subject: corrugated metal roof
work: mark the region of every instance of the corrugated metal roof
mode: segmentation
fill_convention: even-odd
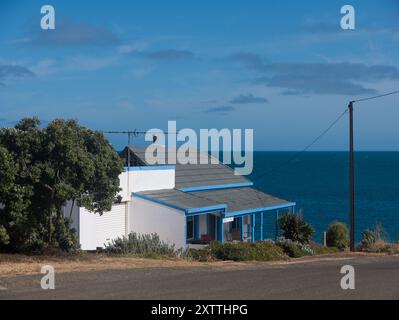
[[[231,184],[249,183],[250,181],[243,176],[235,175],[233,170],[229,167],[217,161],[218,160],[205,153],[196,151],[192,157],[198,164],[190,164],[192,163],[184,164],[173,164],[176,168],[176,188],[180,189],[204,186],[224,185]],[[145,158],[145,148],[131,148],[132,152],[132,165],[149,165]],[[163,147],[159,147],[157,156],[166,160],[166,163],[154,164],[155,165],[168,165],[168,149]],[[201,157],[207,160],[207,164],[200,164]],[[214,163],[210,163],[213,159]]]
[[[274,197],[249,187],[242,188],[235,188],[215,190],[191,192],[183,192],[175,189],[171,190],[164,190],[140,192],[138,194],[168,205],[185,209],[209,207],[217,205],[227,205],[227,209],[226,212],[234,212],[279,206],[281,205],[290,204],[288,201]]]

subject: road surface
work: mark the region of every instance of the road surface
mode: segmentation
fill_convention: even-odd
[[[374,257],[366,256],[357,256],[339,259],[329,259],[323,258],[307,260],[292,263],[270,264],[256,264],[239,268],[191,267],[114,270],[66,273],[56,274],[55,282],[55,290],[42,290],[40,284],[41,274],[28,276],[22,276],[7,278],[0,278],[0,299],[180,299],[195,299],[199,300],[218,299],[399,299],[399,257],[395,256]],[[343,276],[340,272],[342,265],[352,265],[355,269],[355,290],[341,290],[340,281]]]

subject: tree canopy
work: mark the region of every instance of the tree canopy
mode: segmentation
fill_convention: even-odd
[[[24,118],[12,129],[0,129],[0,204],[0,249],[10,251],[30,251],[41,250],[47,246],[57,246],[63,249],[69,249],[77,243],[70,226],[70,220],[64,216],[63,208],[68,200],[95,213],[100,214],[110,210],[119,190],[119,176],[123,169],[123,163],[114,149],[102,134],[79,125],[76,120],[66,120],[58,119],[51,122],[44,128],[40,127],[40,121],[35,118]]]

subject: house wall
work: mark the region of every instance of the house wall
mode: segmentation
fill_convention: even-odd
[[[123,190],[118,194],[122,197],[123,201],[129,201],[131,193],[134,192],[167,189],[173,189],[175,186],[175,170],[170,167],[154,167],[154,169],[148,169],[151,167],[131,167],[129,172],[125,171],[119,176],[120,182],[120,186]],[[129,188],[128,185],[128,179],[129,181]]]
[[[122,204],[114,204],[111,211],[105,213],[101,216],[90,212],[84,208],[80,208],[75,205],[72,210],[72,226],[77,232],[82,250],[94,250],[98,247],[104,247],[104,243],[118,237],[126,236],[130,231],[130,224],[133,217],[129,212],[131,212],[131,192],[166,189],[173,189],[175,185],[175,170],[171,167],[154,167],[154,169],[134,167],[129,171],[123,172],[119,177],[121,191],[117,194],[122,197]],[[69,201],[64,208],[64,216],[69,217],[72,201]]]
[[[176,248],[186,248],[185,230],[186,226],[185,219],[186,217],[184,212],[182,211],[158,204],[157,203],[133,196],[129,216],[129,232],[135,232],[141,234],[147,234],[156,233],[159,235],[160,239],[170,244],[175,244]]]
[[[102,216],[93,213],[84,208],[79,208],[79,240],[82,250],[95,250],[99,247],[103,248],[105,244],[116,238],[126,236],[126,230],[125,226],[127,213],[126,209],[127,203],[122,203],[113,205],[112,210],[108,212],[104,212]]]

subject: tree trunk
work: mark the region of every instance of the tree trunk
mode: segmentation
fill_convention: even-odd
[[[75,199],[73,199],[72,202],[71,208],[69,216],[69,219],[73,218],[72,217],[73,210],[75,203]]]
[[[51,245],[52,239],[52,211],[51,208],[49,212],[48,215],[49,213],[48,229],[48,244]]]

